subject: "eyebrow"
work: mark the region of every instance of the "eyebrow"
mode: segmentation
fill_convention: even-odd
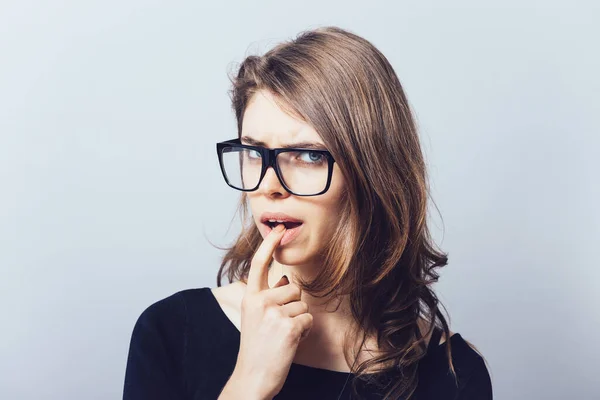
[[[304,141],[305,142],[300,142],[280,145],[280,148],[295,148],[310,149],[323,150],[327,150],[324,144]],[[268,147],[264,142],[256,140],[248,136],[242,136],[240,140],[247,143],[247,144],[255,146]]]

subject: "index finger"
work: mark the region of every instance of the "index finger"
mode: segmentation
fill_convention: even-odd
[[[282,237],[285,230],[284,224],[278,224],[267,236],[261,244],[252,259],[248,276],[246,290],[256,293],[269,288],[268,281],[268,268],[274,252]]]

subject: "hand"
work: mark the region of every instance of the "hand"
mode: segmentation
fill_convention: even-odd
[[[272,259],[273,254],[285,231],[284,225],[280,224],[264,239],[251,262],[246,288],[241,307],[241,335],[239,352],[233,375],[248,384],[260,398],[272,398],[281,390],[286,379],[300,341],[306,337],[312,326],[313,318],[308,312],[308,305],[301,300],[301,288],[283,276],[272,289],[268,286],[268,267]]]

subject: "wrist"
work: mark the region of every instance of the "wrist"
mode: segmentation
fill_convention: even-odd
[[[230,377],[222,391],[218,399],[219,400],[247,399],[248,400],[272,400],[273,396],[265,393],[257,386],[258,380],[254,379],[246,378],[242,376],[234,370],[233,374]]]

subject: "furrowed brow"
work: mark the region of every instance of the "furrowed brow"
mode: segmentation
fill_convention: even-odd
[[[297,148],[306,149],[327,150],[324,144],[313,142],[304,141],[300,142],[280,145],[280,148]],[[246,144],[256,146],[267,147],[266,143],[254,139],[248,136],[243,136],[240,140]]]

